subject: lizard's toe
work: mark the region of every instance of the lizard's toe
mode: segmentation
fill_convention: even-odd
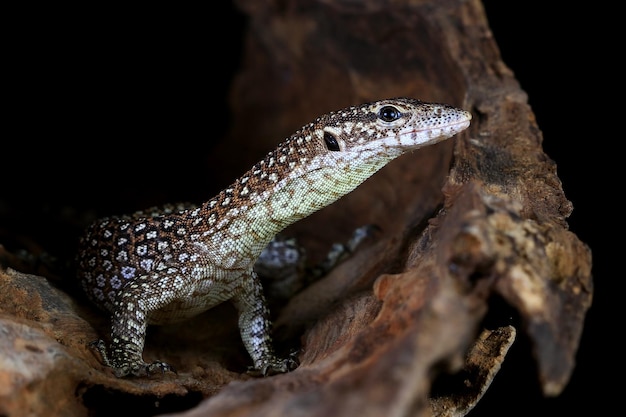
[[[297,368],[299,364],[292,356],[286,359],[272,358],[265,361],[262,366],[257,368],[253,367],[249,368],[247,374],[254,376],[270,376],[278,374],[285,373],[292,371]]]
[[[120,378],[130,376],[143,377],[152,375],[157,373],[162,374],[166,372],[175,372],[175,368],[165,362],[157,361],[150,363],[144,363],[146,362],[124,364],[116,366],[111,366],[116,377]]]
[[[176,373],[176,371],[174,367],[164,362],[159,361],[155,361],[149,364],[146,364],[146,370],[148,374],[171,372]]]

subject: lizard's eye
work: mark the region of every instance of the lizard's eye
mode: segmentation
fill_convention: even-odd
[[[329,151],[339,151],[340,149],[339,145],[336,139],[332,134],[328,132],[324,132],[324,140]]]
[[[391,122],[400,118],[401,116],[401,112],[396,108],[392,106],[383,106],[379,111],[378,117],[382,120],[386,122]]]

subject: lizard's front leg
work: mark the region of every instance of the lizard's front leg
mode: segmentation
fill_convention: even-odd
[[[111,367],[117,377],[123,377],[128,375],[143,376],[158,372],[173,371],[172,366],[160,361],[155,361],[151,363],[145,363],[142,356],[145,340],[148,314],[168,304],[175,298],[176,288],[182,281],[175,268],[169,268],[166,274],[157,274],[139,277],[126,285],[118,294],[111,320],[111,343],[108,353],[102,341],[96,341],[95,346],[99,351],[105,364]],[[161,282],[160,286],[155,286],[153,282]]]
[[[289,372],[297,366],[296,362],[292,359],[281,359],[276,357],[272,346],[270,317],[260,280],[255,272],[252,271],[241,277],[241,286],[232,300],[239,313],[239,327],[242,340],[255,366],[250,370],[250,374],[267,376],[273,374]]]

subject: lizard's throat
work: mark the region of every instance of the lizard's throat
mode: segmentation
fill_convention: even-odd
[[[305,175],[294,173],[278,181],[272,191],[263,196],[259,200],[248,212],[248,218],[253,230],[269,242],[275,234],[292,224],[327,206],[353,190],[385,164],[377,160],[371,164],[352,164],[344,160],[333,164],[326,164],[316,169],[309,168]]]
[[[352,163],[348,160],[337,160],[332,163],[319,164],[317,169],[307,165],[306,172],[295,170],[276,180],[273,186],[255,187],[250,189],[246,199],[240,199],[236,206],[229,202],[228,207],[219,208],[228,198],[221,194],[214,206],[204,206],[209,213],[206,234],[208,247],[219,248],[215,253],[229,253],[222,259],[213,260],[226,267],[244,268],[249,265],[238,264],[242,262],[255,261],[262,251],[275,235],[290,225],[304,218],[337,200],[354,189],[383,166],[387,162],[375,157],[372,163]],[[223,245],[231,245],[225,249]]]

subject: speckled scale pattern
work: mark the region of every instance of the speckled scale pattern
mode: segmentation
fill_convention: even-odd
[[[252,359],[254,372],[264,375],[289,371],[294,366],[291,360],[276,358],[270,338],[271,326],[261,284],[254,268],[255,261],[274,236],[289,225],[332,203],[355,188],[389,162],[402,154],[446,139],[468,127],[472,116],[468,112],[443,104],[425,103],[415,99],[399,98],[383,100],[328,113],[301,128],[215,197],[197,207],[173,206],[163,211],[146,212],[100,220],[89,227],[82,239],[78,256],[78,278],[90,300],[111,314],[112,326],[109,349],[102,342],[98,344],[105,363],[112,367],[117,376],[140,375],[172,369],[160,361],[145,363],[142,357],[147,325],[173,322],[196,315],[224,301],[232,301],[238,311],[241,338]]]
[[[127,283],[154,270],[158,270],[157,265],[166,265],[168,261],[175,257],[181,262],[188,258],[193,263],[193,257],[184,252],[187,220],[181,215],[170,214],[165,217],[161,216],[149,217],[150,221],[132,220],[123,217],[106,219],[91,225],[82,244],[84,248],[79,259],[80,265],[84,271],[82,275],[82,284],[87,294],[94,303],[109,311],[114,311],[117,295]],[[179,272],[186,273],[185,269]]]

